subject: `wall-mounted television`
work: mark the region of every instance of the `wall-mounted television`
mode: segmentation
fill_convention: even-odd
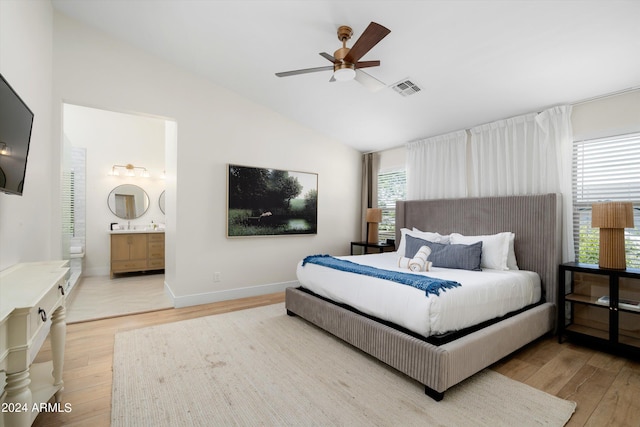
[[[11,194],[22,195],[32,129],[34,114],[0,73],[0,191]]]

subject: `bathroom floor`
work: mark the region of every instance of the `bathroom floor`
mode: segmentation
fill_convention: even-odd
[[[82,277],[79,282],[73,289],[66,302],[66,323],[72,323],[165,309],[173,308],[173,303],[165,293],[164,286],[164,274],[133,274],[111,279],[107,276]]]

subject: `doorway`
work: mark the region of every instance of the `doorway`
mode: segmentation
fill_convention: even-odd
[[[159,228],[166,223],[165,210],[161,203],[165,190],[164,172],[167,137],[167,125],[171,120],[139,114],[129,114],[71,104],[63,104],[63,176],[70,175],[74,189],[73,213],[69,215],[73,224],[63,227],[63,253],[73,260],[77,259],[78,245],[82,253],[81,270],[77,284],[69,293],[68,311],[73,311],[74,301],[86,300],[78,298],[84,283],[94,286],[101,291],[111,288],[124,299],[120,302],[113,300],[119,311],[126,300],[131,312],[148,311],[153,308],[153,298],[142,298],[134,292],[154,281],[164,295],[164,274],[140,274],[139,279],[140,284],[137,288],[135,275],[109,280],[110,260],[110,236],[112,224],[125,224],[134,229],[144,229],[149,223]],[[124,184],[134,185],[147,195],[149,200],[148,207],[141,213],[134,215],[131,201],[120,200],[120,210],[111,210],[108,204],[108,198],[113,189]],[[84,175],[83,179],[78,178],[74,172],[78,165],[71,162],[71,153],[79,150],[84,152]],[[133,165],[135,171],[144,170],[146,174],[113,173],[118,170]],[[98,296],[97,301],[103,300],[100,309],[104,309],[105,296]],[[128,286],[118,286],[120,279],[126,279]],[[139,307],[128,303],[135,300],[139,300]],[[62,200],[63,208],[69,205],[69,200]],[[144,291],[142,296],[149,295],[149,291]],[[167,295],[167,300],[172,307],[172,302]],[[98,317],[108,317],[101,313]],[[84,307],[83,312],[91,311]]]

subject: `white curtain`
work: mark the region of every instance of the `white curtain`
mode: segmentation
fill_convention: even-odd
[[[471,154],[469,195],[477,197],[553,193],[561,193],[563,197],[563,261],[574,260],[574,253],[572,227],[572,190],[571,186],[572,150],[571,106],[561,106],[549,109],[537,114],[530,114],[495,122],[470,129],[471,136],[470,149]]]
[[[457,131],[449,134],[412,142],[407,144],[407,200],[426,199],[454,198],[467,196],[467,131]]]

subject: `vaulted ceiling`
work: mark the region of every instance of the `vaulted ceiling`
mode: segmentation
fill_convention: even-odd
[[[361,151],[373,151],[398,146],[412,140],[442,134],[505,118],[640,86],[640,1],[461,0],[455,1],[383,1],[155,0],[52,0],[55,9],[206,78]],[[380,66],[366,69],[368,74],[389,86],[373,93],[356,81],[329,82],[332,72],[328,71],[278,78],[276,72],[331,65],[319,52],[333,53],[342,46],[335,31],[342,25],[349,25],[355,33],[346,46],[351,47],[372,20],[392,31],[361,59],[382,61]],[[421,89],[410,96],[403,96],[390,86],[407,78]]]

